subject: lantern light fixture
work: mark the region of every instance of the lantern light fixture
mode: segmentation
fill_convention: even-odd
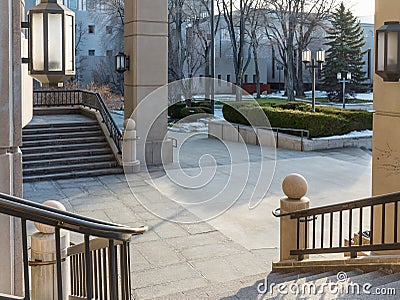
[[[325,63],[325,50],[321,49],[315,52],[315,59],[312,58],[312,54],[311,50],[307,49],[302,52],[302,61],[305,65],[307,69],[310,68],[312,69],[312,112],[315,112],[316,89],[316,71],[317,69],[322,70],[322,65],[324,61]]]
[[[129,66],[130,62],[129,56],[125,55],[123,52],[119,52],[115,57],[115,68],[117,72],[122,73],[128,70],[129,70]]]
[[[62,82],[75,75],[75,12],[62,5],[61,0],[41,0],[39,4],[28,11],[28,22],[21,23],[23,28],[28,28],[28,36],[29,40],[28,49],[28,59],[23,59],[23,62],[28,62],[28,67],[29,75],[41,83],[42,86],[58,86],[58,83]]]
[[[388,21],[390,22],[385,22],[383,26],[376,30],[376,46],[375,73],[382,78],[386,82],[398,82],[400,78],[400,22],[396,21]]]

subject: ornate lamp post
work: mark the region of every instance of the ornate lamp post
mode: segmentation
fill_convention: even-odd
[[[28,28],[29,35],[28,58],[22,61],[28,63],[29,75],[39,81],[42,86],[56,86],[61,82],[75,75],[75,13],[61,4],[61,0],[42,0],[37,6],[28,11],[28,22],[22,24],[22,28]]]
[[[322,70],[322,63],[325,62],[325,50],[318,50],[316,53],[316,57],[312,59],[312,54],[311,50],[307,49],[303,51],[302,56],[302,60],[305,65],[307,69],[311,67],[313,73],[312,78],[312,112],[315,112],[315,99],[316,79],[316,69],[318,69]]]
[[[338,72],[340,73],[337,73],[337,77],[338,83],[342,83],[343,87],[342,95],[343,105],[343,109],[345,109],[345,95],[346,83],[350,83],[351,81],[352,75],[349,71],[346,75],[346,76],[347,77],[342,79],[342,73]]]
[[[383,26],[379,28],[376,32],[376,64],[375,69],[376,74],[380,76],[384,81],[389,82],[398,82],[400,78],[400,58],[399,60],[400,52],[400,23],[396,21],[392,21],[388,22],[385,22]]]

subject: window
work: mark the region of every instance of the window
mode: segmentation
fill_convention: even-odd
[[[72,9],[77,9],[77,0],[69,0],[69,8]]]
[[[257,78],[256,74],[253,74],[253,83],[256,83],[257,82]]]
[[[221,84],[222,74],[221,76],[219,73],[218,78],[218,85],[220,88]]]
[[[91,56],[95,56],[95,50],[88,50],[88,55]]]
[[[110,57],[113,56],[113,51],[111,50],[106,50],[106,56]]]
[[[248,76],[249,75],[245,74],[244,81],[244,83],[248,83]]]
[[[96,8],[96,5],[95,0],[87,0],[87,9],[92,10]]]
[[[231,77],[229,73],[226,78],[228,79],[225,81],[230,82],[231,81]]]
[[[112,32],[112,26],[106,26],[106,32],[107,34],[111,34]]]
[[[95,25],[90,25],[89,24],[88,29],[89,34],[94,34],[95,32]]]
[[[275,62],[275,52],[273,48],[272,49],[272,77],[275,78],[275,67],[276,69]]]

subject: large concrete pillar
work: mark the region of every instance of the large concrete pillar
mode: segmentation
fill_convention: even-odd
[[[138,143],[137,152],[137,158],[141,163],[154,164],[161,164],[161,146],[164,151],[169,148],[172,152],[172,146],[163,140],[167,132],[167,114],[165,110],[160,116],[156,113],[160,108],[167,108],[168,102],[168,96],[167,89],[162,90],[157,96],[152,98],[146,105],[139,105],[145,97],[158,88],[167,84],[168,72],[168,0],[125,0],[125,8],[124,45],[126,54],[130,56],[130,69],[125,74],[125,119],[129,118],[136,109],[135,119],[137,126]],[[149,128],[151,129],[146,139]]]
[[[400,191],[400,91],[400,82],[384,82],[379,76],[375,75],[374,80],[374,108],[376,111],[374,118],[373,150],[372,191],[373,195],[377,195]],[[383,25],[385,21],[400,21],[400,2],[396,0],[375,0],[375,30]],[[386,209],[386,228],[385,241],[389,243],[394,241],[393,231],[394,213],[393,205],[388,205]],[[374,214],[374,241],[380,243],[382,235],[381,209],[378,207]],[[399,241],[400,239],[400,226],[399,228]]]
[[[21,142],[21,33],[20,25],[21,19],[21,2],[12,0],[2,0],[0,3],[0,125],[0,191],[6,193],[18,196],[22,196],[22,164],[21,153],[19,149]],[[20,222],[8,216],[0,214],[0,268],[1,272],[0,287],[0,293],[13,294],[22,295],[22,284],[23,286],[22,274],[20,228]]]

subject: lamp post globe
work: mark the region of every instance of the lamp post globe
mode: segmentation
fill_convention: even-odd
[[[73,11],[62,5],[60,0],[42,0],[39,4],[30,10],[28,12],[29,43],[28,48],[29,57],[28,64],[29,75],[41,83],[42,86],[55,86],[75,75],[75,15]]]

